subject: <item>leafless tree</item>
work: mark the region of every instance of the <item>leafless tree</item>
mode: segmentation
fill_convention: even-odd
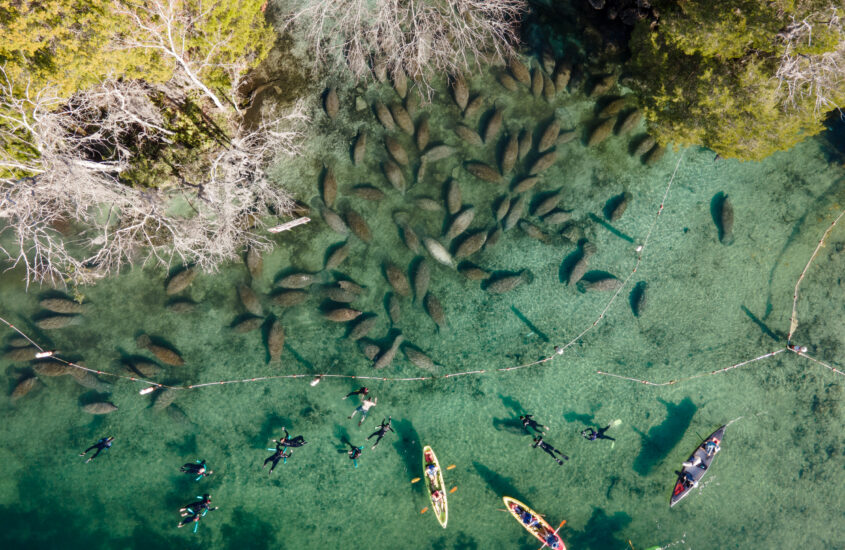
[[[317,61],[348,66],[356,77],[363,77],[373,70],[396,74],[400,69],[414,80],[426,82],[429,75],[465,71],[474,65],[502,59],[512,54],[518,39],[517,26],[520,16],[527,8],[526,0],[307,0],[304,8],[287,17],[287,24],[300,27],[300,33],[309,40]]]
[[[800,21],[793,18],[792,22],[779,36],[784,48],[776,74],[781,86],[785,91],[786,103],[793,106],[808,97],[813,99],[816,114],[841,107],[834,99],[837,95],[841,97],[845,88],[845,25],[839,14],[841,10],[831,5],[829,12],[806,17]],[[812,46],[814,38],[814,30],[817,39],[821,29],[838,37],[838,47],[834,50],[819,54],[806,54],[798,52],[799,48]]]

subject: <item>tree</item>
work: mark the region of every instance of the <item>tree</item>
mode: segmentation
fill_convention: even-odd
[[[825,112],[845,104],[845,72],[836,68],[845,68],[845,30],[842,25],[843,9],[823,0],[796,2],[792,0],[753,0],[702,2],[665,0],[657,3],[661,16],[656,26],[643,22],[637,26],[630,42],[633,58],[629,65],[632,85],[639,94],[652,133],[661,144],[705,145],[725,157],[757,160],[784,149],[822,130]]]

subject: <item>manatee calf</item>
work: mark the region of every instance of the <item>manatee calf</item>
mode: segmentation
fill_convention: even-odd
[[[351,281],[347,280],[337,280],[337,285],[344,290],[355,294],[360,295],[365,292],[365,288]]]
[[[641,110],[635,110],[622,117],[618,132],[620,134],[624,134],[634,129],[640,122],[642,118]]]
[[[46,359],[44,360],[40,360],[33,362],[32,367],[36,374],[42,376],[53,377],[69,375],[72,368],[61,362],[51,359]]]
[[[529,175],[536,175],[543,172],[556,163],[557,156],[555,151],[550,151],[537,158],[528,170]]]
[[[731,245],[734,241],[733,231],[734,219],[734,211],[731,203],[727,195],[724,195],[719,206],[719,225],[718,229],[719,233],[719,241],[724,245]]]
[[[607,139],[612,133],[613,128],[616,122],[616,117],[610,118],[604,121],[594,128],[589,137],[588,142],[588,146],[597,146]]]
[[[588,242],[582,246],[582,252],[581,256],[574,265],[570,272],[568,282],[569,286],[573,286],[579,282],[587,271],[591,256],[596,253],[597,249],[594,243]]]
[[[371,185],[363,184],[351,188],[350,192],[357,197],[371,201],[382,201],[387,195],[380,189]]]
[[[276,283],[277,287],[288,289],[302,289],[311,286],[316,280],[316,278],[313,274],[301,272],[299,273],[294,273],[286,276]]]
[[[503,230],[501,226],[497,224],[487,235],[486,240],[483,246],[485,250],[494,246],[499,240],[503,234]]]
[[[56,313],[67,314],[79,314],[84,312],[85,306],[79,302],[66,298],[47,298],[39,301],[40,306],[45,309]]]
[[[419,197],[414,199],[414,204],[419,208],[424,211],[431,212],[440,212],[443,210],[443,206],[437,201],[429,197]]]
[[[361,315],[361,311],[348,308],[338,308],[326,312],[324,315],[326,319],[335,322],[347,322],[356,318]]]
[[[391,80],[392,80],[393,87],[396,92],[403,100],[406,96],[408,91],[408,84],[407,77],[405,73],[401,68],[398,68],[393,71]]]
[[[498,135],[501,129],[503,122],[503,109],[496,107],[489,118],[485,127],[483,138],[485,143],[488,144],[492,142]]]
[[[246,252],[245,261],[247,267],[251,277],[254,279],[258,279],[261,277],[263,269],[263,260],[259,251],[253,247],[248,247]]]
[[[487,240],[488,236],[486,231],[479,231],[465,237],[457,248],[454,256],[456,259],[460,259],[468,257],[477,252],[483,247]]]
[[[368,360],[374,360],[381,352],[380,348],[372,342],[362,340],[358,342],[358,346],[361,351]]]
[[[660,160],[662,159],[666,151],[666,147],[662,146],[658,144],[652,148],[649,152],[645,154],[643,158],[643,162],[648,166],[654,165]]]
[[[395,293],[390,293],[387,299],[387,310],[388,316],[392,325],[396,325],[400,322],[401,318],[401,305],[399,299]]]
[[[446,204],[448,213],[452,215],[456,214],[460,211],[462,204],[462,194],[460,186],[455,179],[451,179],[447,182],[446,197]]]
[[[321,209],[321,213],[324,220],[329,227],[338,234],[345,235],[349,234],[349,228],[340,216],[330,208],[326,207]]]
[[[612,117],[619,114],[619,113],[627,104],[627,100],[624,98],[618,98],[613,100],[608,103],[599,111],[598,116],[601,118],[608,117]]]
[[[430,129],[429,122],[427,117],[423,117],[418,124],[415,134],[415,141],[418,151],[422,151],[426,149],[430,139]]]
[[[543,222],[551,225],[555,225],[563,223],[568,221],[572,218],[571,212],[558,209],[555,209],[550,212],[542,217]]]
[[[395,337],[393,342],[390,347],[381,354],[375,361],[373,367],[378,370],[385,368],[390,365],[395,357],[400,345],[404,340],[404,336],[400,334]]]
[[[516,80],[508,74],[504,73],[498,77],[498,80],[503,87],[507,90],[513,92],[518,91],[518,84]]]
[[[27,395],[36,385],[38,381],[37,377],[31,376],[27,376],[19,381],[16,385],[11,394],[10,399],[13,402]]]
[[[552,77],[556,91],[559,93],[565,90],[570,80],[571,72],[572,68],[570,63],[563,60],[559,60],[555,68]]]
[[[483,141],[480,135],[474,130],[462,124],[460,124],[455,127],[455,133],[466,143],[472,146],[479,147],[483,145]]]
[[[550,237],[547,234],[534,224],[526,220],[520,220],[518,223],[518,227],[528,236],[536,240],[538,240],[544,243],[548,243],[550,241]]]
[[[330,119],[334,119],[337,115],[339,111],[339,99],[335,87],[332,86],[327,89],[324,96],[324,108],[326,113]]]
[[[656,142],[654,138],[650,136],[645,136],[639,143],[632,153],[634,157],[635,156],[643,155],[652,149],[656,144]]]
[[[509,174],[513,169],[518,158],[519,147],[518,142],[518,136],[514,133],[510,133],[506,138],[502,151],[500,159],[501,174],[505,175]]]
[[[475,214],[475,210],[473,207],[469,207],[455,216],[448,228],[445,235],[445,239],[449,241],[461,234],[467,229],[474,219]]]
[[[508,66],[510,72],[514,79],[525,86],[530,88],[531,84],[531,76],[527,67],[520,60],[513,56],[509,61]]]
[[[568,131],[564,131],[559,134],[556,142],[556,146],[561,146],[566,144],[572,141],[578,136],[578,132],[574,130],[570,130]]]
[[[452,156],[455,152],[455,148],[442,144],[433,146],[424,153],[421,158],[428,162],[432,162],[444,159]]]
[[[514,275],[507,275],[488,282],[485,289],[488,292],[492,294],[502,294],[515,289],[523,284],[527,284],[533,281],[533,276],[530,271],[526,270]]]
[[[372,240],[372,233],[365,219],[354,210],[350,208],[346,214],[346,221],[352,232],[354,234],[365,243],[370,243]]]
[[[452,78],[451,86],[452,96],[458,108],[462,111],[467,107],[469,96],[469,89],[463,77],[459,74]]]
[[[141,335],[136,340],[136,344],[140,347],[148,349],[158,360],[168,365],[175,366],[180,366],[184,365],[184,360],[178,352],[169,348],[153,343],[148,335]]]
[[[330,270],[336,269],[339,266],[347,259],[350,251],[350,245],[348,241],[334,249],[326,260],[325,269]]]
[[[402,349],[405,355],[411,363],[420,368],[429,372],[436,372],[440,367],[440,365],[435,364],[433,360],[423,352],[414,347],[406,344]]]
[[[501,221],[506,215],[509,210],[511,204],[511,200],[509,196],[505,195],[499,198],[494,211],[494,216],[497,223]]]
[[[465,120],[470,118],[474,116],[484,107],[484,97],[480,95],[476,95],[475,97],[470,100],[463,112],[463,116]]]
[[[537,150],[539,153],[543,153],[554,147],[560,132],[560,125],[557,120],[552,120],[543,132],[537,146]]]
[[[627,192],[622,193],[622,194],[612,198],[608,203],[606,210],[607,217],[609,221],[614,222],[618,221],[622,216],[626,210],[629,202],[631,198],[631,194]]]
[[[470,280],[479,281],[488,279],[490,277],[490,273],[479,267],[471,264],[466,265],[462,264],[458,269],[460,273]]]
[[[261,316],[264,314],[263,307],[256,293],[249,286],[243,285],[239,285],[237,290],[241,303],[246,310],[254,315]]]
[[[408,279],[403,270],[396,265],[388,261],[385,265],[385,276],[390,285],[397,294],[407,297],[411,296],[411,288]]]
[[[538,99],[542,96],[544,85],[543,76],[542,72],[539,67],[535,67],[531,79],[531,92],[534,98]]]
[[[395,215],[394,218],[400,230],[403,242],[409,250],[415,254],[419,254],[421,250],[421,245],[419,237],[417,235],[407,222],[402,220],[408,219],[405,216],[399,215]],[[403,213],[396,213],[399,214],[405,214]]]
[[[162,372],[162,367],[155,363],[141,359],[130,359],[125,361],[125,365],[130,373],[134,373],[144,377],[153,378]]]
[[[374,327],[377,320],[377,315],[367,315],[365,316],[361,316],[350,332],[348,336],[349,339],[355,341],[365,337]]]
[[[449,267],[454,267],[454,262],[451,255],[441,243],[429,237],[425,237],[423,240],[423,244],[433,259],[440,263]]]
[[[339,286],[329,286],[323,288],[322,292],[325,297],[333,301],[341,303],[349,303],[355,301],[359,296],[353,292],[344,289]]]
[[[503,221],[503,230],[508,231],[516,225],[523,215],[526,202],[525,195],[519,195],[517,199],[513,201],[508,212]]]
[[[362,164],[366,156],[367,136],[366,130],[360,129],[352,147],[352,157],[353,163],[357,166]]]
[[[309,296],[307,292],[300,290],[285,290],[271,296],[271,301],[275,304],[281,307],[291,307],[299,305],[305,302]]]
[[[471,161],[466,163],[465,164],[465,169],[474,176],[484,181],[495,183],[501,183],[501,176],[497,170],[484,163],[476,161]]]
[[[399,128],[409,136],[413,136],[415,132],[414,125],[411,116],[405,108],[401,104],[395,103],[390,106],[390,110],[392,117]]]
[[[262,325],[264,320],[263,317],[251,316],[237,320],[231,328],[238,333],[246,333],[258,329]]]
[[[523,128],[519,135],[518,142],[518,157],[520,161],[524,160],[528,155],[533,145],[533,140],[532,131],[528,128]]]
[[[325,204],[330,208],[334,207],[334,203],[337,195],[337,183],[332,167],[327,167],[323,176],[322,185],[322,197]]]
[[[285,339],[285,330],[280,319],[276,318],[273,322],[268,332],[267,341],[267,347],[271,362],[278,362],[282,353]]]
[[[384,104],[380,102],[376,102],[374,105],[374,111],[377,118],[384,128],[390,131],[395,130],[396,126],[394,121],[392,115],[388,109]]]
[[[435,323],[440,330],[446,327],[446,319],[444,310],[439,300],[430,292],[426,294],[424,301],[424,305],[427,313]]]
[[[169,278],[166,284],[165,289],[167,294],[170,295],[180,292],[188,287],[196,277],[198,273],[196,269],[192,267],[186,267]]]
[[[512,187],[512,191],[516,193],[523,193],[532,189],[542,180],[539,176],[525,176],[516,181]]]
[[[390,160],[388,160],[383,163],[383,170],[388,181],[394,188],[404,195],[406,187],[405,179],[401,169],[397,164]]]
[[[94,402],[96,403],[91,403],[84,406],[82,408],[86,413],[97,415],[107,414],[113,412],[117,410],[117,406],[109,402]]]
[[[427,293],[430,282],[431,274],[430,268],[427,262],[422,258],[418,263],[414,272],[413,279],[414,295],[417,302],[419,303]]]
[[[563,197],[563,192],[562,190],[557,193],[550,195],[545,198],[534,207],[532,214],[539,217],[544,216],[556,208]]]
[[[77,383],[82,386],[100,392],[110,392],[113,385],[100,379],[91,372],[83,369],[75,368],[70,368],[70,374]]]
[[[197,303],[192,300],[188,299],[173,299],[167,302],[165,306],[169,311],[180,314],[183,313],[189,313],[195,311],[198,305]]]

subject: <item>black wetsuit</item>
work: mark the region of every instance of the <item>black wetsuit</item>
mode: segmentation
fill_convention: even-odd
[[[602,428],[597,431],[590,427],[581,432],[583,436],[590,441],[594,441],[600,439],[605,439],[615,441],[615,438],[610,437],[603,434],[611,427],[609,425],[603,428]]]
[[[529,428],[532,428],[538,432],[542,432],[548,429],[546,426],[540,425],[537,421],[533,419],[533,415],[523,415],[519,417],[522,422],[524,430],[528,433],[530,433]]]
[[[181,527],[190,523],[198,522],[207,512],[216,510],[218,507],[210,507],[211,500],[210,495],[206,494],[201,497],[197,497],[201,500],[188,504],[179,510],[184,518],[177,527]]]
[[[186,473],[191,475],[206,476],[212,473],[207,470],[206,461],[202,460],[201,462],[191,463],[187,463],[183,465],[180,469],[181,472]]]
[[[387,421],[383,420],[378,430],[369,436],[368,436],[367,440],[375,436],[378,436],[376,442],[372,447],[373,449],[377,446],[388,430],[395,433],[391,426],[391,421],[392,417],[388,417]]]
[[[362,387],[352,392],[348,393],[343,399],[346,399],[354,395],[367,395],[369,391],[367,387]]]
[[[559,454],[563,459],[567,460],[570,458],[564,454],[547,443],[543,441],[542,437],[537,437],[534,439],[535,443],[531,447],[539,447],[547,453],[561,465],[563,464],[563,461],[556,457],[555,453]]]
[[[102,438],[96,443],[88,448],[82,453],[80,453],[80,456],[83,456],[93,449],[96,449],[96,451],[92,456],[87,459],[86,463],[94,459],[99,455],[101,451],[111,448],[114,438],[112,437],[108,437],[106,438]]]
[[[288,458],[291,456],[292,452],[285,453],[286,446],[281,442],[277,442],[276,447],[274,454],[267,458],[264,462],[262,468],[267,465],[268,462],[272,462],[272,465],[269,471],[268,475],[272,473],[275,468],[280,460]]]
[[[283,426],[282,430],[284,431],[284,436],[279,442],[282,446],[294,448],[303,446],[307,443],[302,435],[297,436],[294,438],[290,438],[288,431]]]
[[[346,443],[349,445],[350,449],[348,453],[349,458],[354,462],[357,468],[357,458],[361,457],[363,447],[358,447],[354,446],[350,443]]]

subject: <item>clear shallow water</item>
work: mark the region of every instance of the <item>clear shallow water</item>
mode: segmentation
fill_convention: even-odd
[[[340,400],[355,382],[326,380],[312,388],[305,378],[182,391],[174,402],[185,416],[153,411],[135,383],[117,382],[108,397],[120,410],[102,418],[82,413],[80,405],[100,398],[68,377],[51,378],[16,404],[0,397],[3,474],[0,478],[0,540],[8,547],[47,548],[181,547],[314,548],[337,544],[387,548],[537,548],[533,539],[500,509],[502,494],[524,500],[554,523],[567,519],[562,538],[573,548],[637,548],[676,542],[684,548],[840,547],[843,500],[842,378],[789,353],[729,373],[658,389],[594,374],[599,369],[660,382],[721,368],[782,347],[792,303],[792,287],[824,230],[845,204],[842,169],[830,163],[823,142],[814,140],[759,164],[713,161],[711,152],[685,150],[670,196],[633,282],[648,281],[648,307],[638,319],[631,313],[627,288],[608,310],[606,318],[563,356],[535,369],[435,381],[369,383],[380,402],[362,428],[346,418],[356,403]],[[235,288],[250,279],[243,264],[198,277],[185,294],[201,304],[195,313],[178,314],[165,310],[164,273],[138,268],[84,291],[91,305],[79,324],[55,331],[38,331],[29,321],[38,311],[39,288],[26,294],[14,271],[0,279],[4,315],[40,342],[104,370],[119,372],[120,355],[147,354],[134,344],[141,332],[165,338],[185,356],[186,366],[167,369],[158,381],[187,384],[282,373],[373,373],[369,362],[345,336],[346,327],[324,320],[317,293],[303,306],[282,311],[264,297],[264,308],[283,319],[287,335],[281,366],[268,365],[261,331],[235,335],[228,327],[242,311]],[[610,298],[606,293],[580,293],[563,283],[574,246],[557,237],[546,245],[515,229],[471,260],[493,271],[531,270],[534,281],[502,296],[491,295],[458,273],[433,262],[431,289],[445,306],[449,327],[439,332],[420,306],[404,298],[398,330],[443,366],[441,373],[512,366],[547,356],[592,323]],[[382,264],[389,260],[405,268],[416,258],[401,242],[391,214],[407,209],[420,233],[439,235],[444,217],[409,207],[409,196],[442,197],[442,182],[451,175],[461,184],[464,204],[477,208],[472,229],[493,227],[491,204],[506,188],[474,179],[460,165],[468,159],[495,163],[492,148],[468,148],[435,166],[402,197],[387,184],[380,166],[386,157],[372,112],[354,110],[354,96],[396,102],[392,90],[340,90],[344,110],[335,124],[317,112],[314,123],[324,136],[310,143],[308,160],[279,168],[279,177],[305,202],[314,203],[322,162],[333,164],[341,190],[338,211],[352,207],[367,219],[375,238],[369,246],[350,236],[353,252],[338,271],[369,288],[356,307],[380,315],[371,336],[383,344],[389,339]],[[544,175],[539,191],[565,190],[561,206],[570,209],[598,250],[589,267],[625,277],[635,264],[634,244],[646,235],[680,153],[671,152],[656,166],[646,167],[628,155],[628,139],[616,137],[591,150],[579,139],[559,147],[559,162]],[[796,342],[807,345],[815,356],[841,365],[843,297],[839,278],[845,227],[834,231],[802,286]],[[321,270],[327,247],[342,240],[315,213],[313,223],[274,238],[280,247],[265,258],[263,275],[252,287],[264,296],[281,274]],[[526,92],[507,94],[488,76],[471,84],[505,109],[505,128],[541,127],[555,113],[564,128],[589,126],[593,104],[577,93],[551,106]],[[667,507],[676,468],[710,430],[740,417],[728,430],[722,452],[701,488],[672,511]],[[457,464],[445,477],[451,488],[449,529],[443,531],[423,508],[430,505],[421,485],[409,481],[420,474],[420,450],[432,444],[443,464]],[[548,440],[572,458],[561,468],[513,427],[523,410],[552,427]],[[310,441],[269,478],[261,468],[269,442],[284,427]],[[344,436],[359,446],[385,415],[393,415],[395,430],[373,453],[367,447],[357,470],[339,450]],[[220,508],[204,519],[197,534],[175,529],[179,507],[207,490]],[[729,195],[736,213],[734,245],[719,244],[709,205],[718,191]],[[443,93],[426,111],[434,139],[459,144],[450,131],[459,114]],[[597,221],[608,198],[630,191],[631,205],[612,231]],[[348,146],[361,125],[370,131],[367,166],[351,167]],[[107,433],[117,436],[114,448],[87,466],[76,454]],[[205,457],[216,474],[198,483],[178,472],[180,464]],[[618,441],[589,443],[578,435],[584,427],[604,425],[616,419],[623,421],[609,432]],[[389,195],[379,204],[349,196],[348,186],[369,181]],[[400,354],[383,376],[424,375]],[[9,392],[27,365],[2,361]]]

